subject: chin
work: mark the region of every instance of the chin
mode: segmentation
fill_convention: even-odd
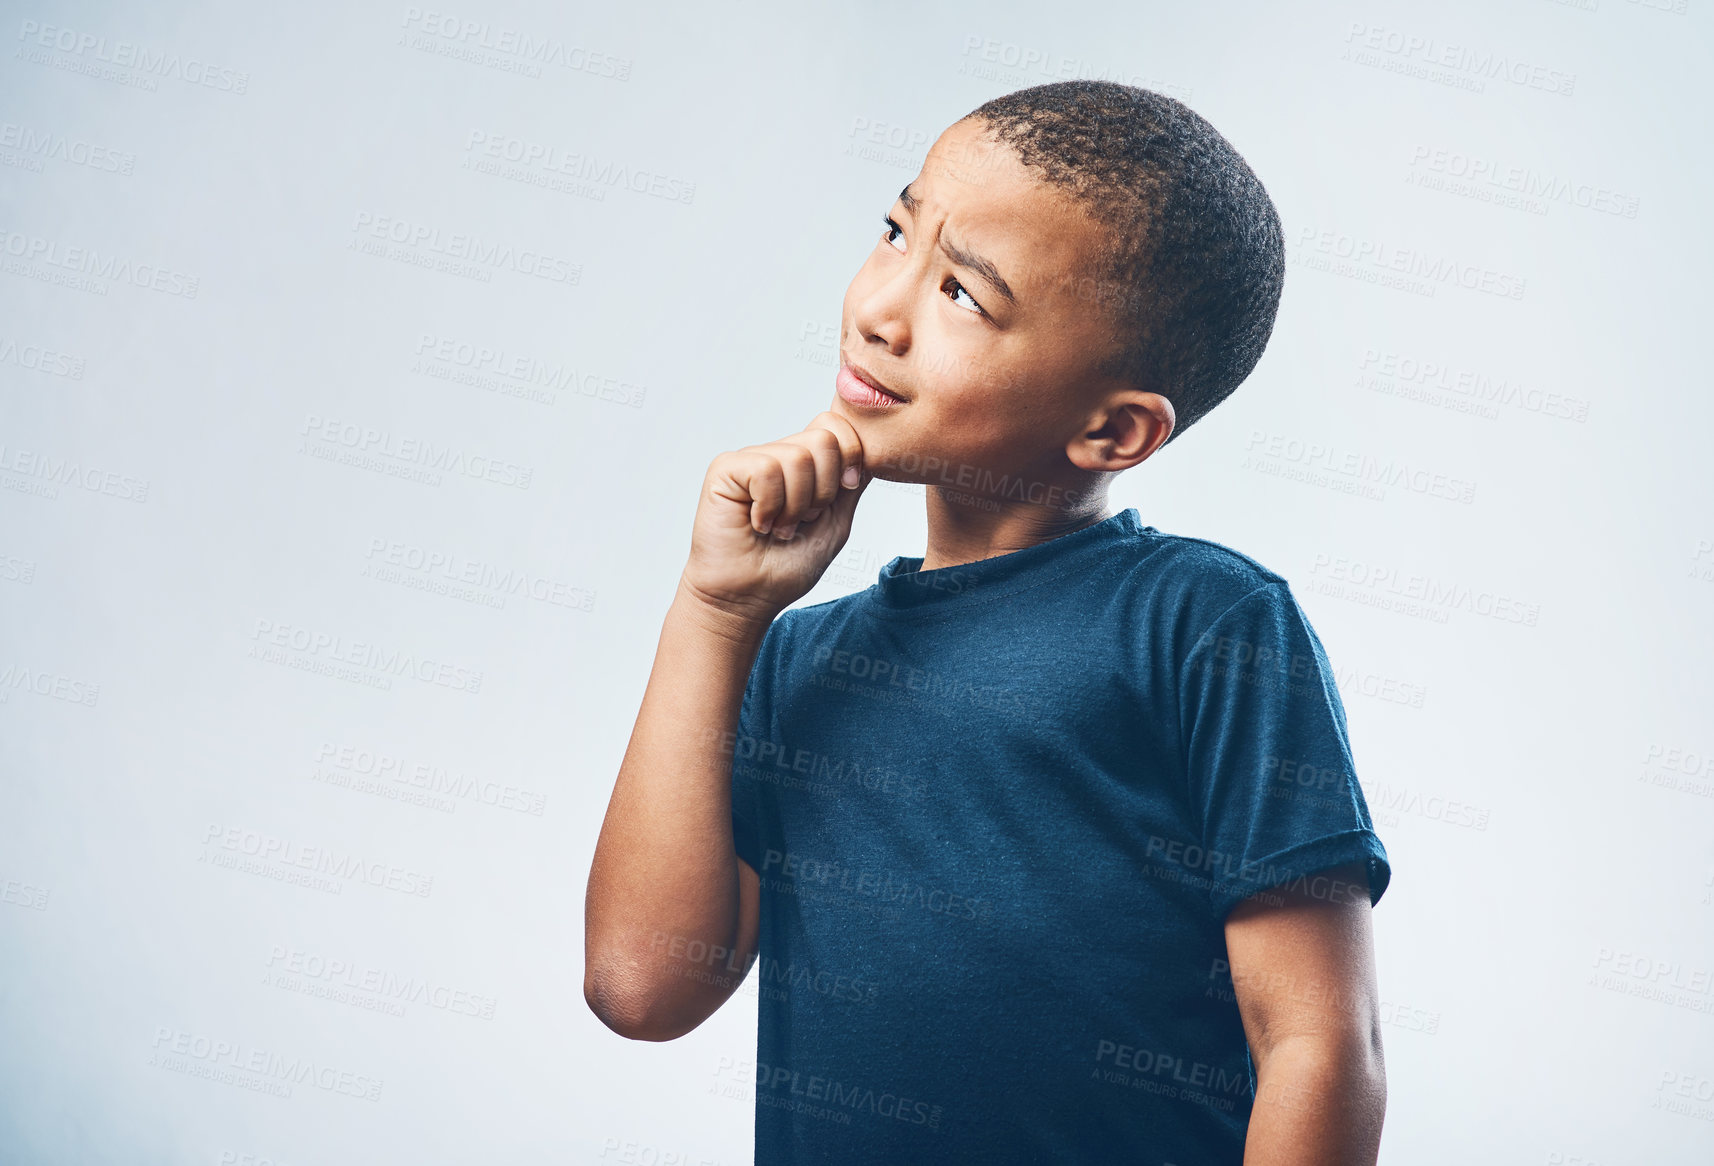
[[[874,478],[902,484],[916,484],[945,483],[944,469],[948,463],[944,457],[931,451],[891,442],[877,441],[871,444],[865,436],[865,463]]]
[[[836,395],[831,410],[849,421],[863,441],[865,469],[873,479],[903,484],[947,484],[946,466],[956,464],[942,453],[918,445],[909,434],[897,428],[899,419],[851,407]]]

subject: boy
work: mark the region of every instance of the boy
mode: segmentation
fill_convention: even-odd
[[[690,550],[594,856],[586,901],[586,1000],[607,1026],[635,1040],[671,1040],[695,1028],[733,993],[759,954],[756,1161],[766,1163],[1142,1162],[1160,1166],[1375,1163],[1386,1100],[1369,913],[1391,878],[1350,758],[1343,710],[1323,648],[1282,577],[1233,549],[1141,525],[1136,509],[1109,513],[1108,484],[1188,428],[1246,378],[1269,339],[1284,271],[1280,224],[1263,187],[1225,138],[1176,100],[1112,82],[1072,81],[1033,87],[989,101],[945,131],[897,202],[844,300],[835,401],[797,435],[719,455],[707,471]],[[857,501],[872,478],[927,484],[927,553],[888,561],[873,588],[790,611],[845,545]]]

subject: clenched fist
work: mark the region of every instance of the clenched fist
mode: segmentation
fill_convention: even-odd
[[[813,587],[848,540],[856,504],[872,477],[864,467],[862,443],[850,421],[826,410],[815,416],[803,431],[781,439],[718,454],[707,469],[694,522],[691,549],[681,582],[696,598],[724,612],[768,622]]]

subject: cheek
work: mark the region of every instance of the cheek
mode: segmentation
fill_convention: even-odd
[[[935,443],[946,451],[957,451],[962,458],[978,458],[981,451],[1009,445],[1017,430],[1020,413],[1014,400],[980,382],[948,380],[926,388],[924,397],[931,407],[918,415],[926,432],[933,433]]]
[[[971,393],[980,395],[997,406],[1003,405],[1010,409],[1029,405],[1030,387],[1034,380],[1029,370],[1006,358],[1006,354],[990,351],[972,353],[964,378]]]
[[[977,324],[952,314],[963,309],[930,302],[918,318],[912,334],[914,344],[920,349],[920,365],[924,374],[960,397],[991,397],[1004,391],[1008,377],[1006,363],[995,354],[991,333]]]

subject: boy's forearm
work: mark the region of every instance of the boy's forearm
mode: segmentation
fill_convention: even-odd
[[[585,994],[592,1008],[611,1026],[633,1029],[694,1027],[729,996],[741,971],[705,958],[693,964],[679,956],[697,940],[708,949],[733,949],[739,922],[737,863],[732,837],[730,784],[731,742],[748,677],[770,620],[761,615],[742,617],[711,609],[681,584],[663,624],[654,665],[598,838],[587,887]]]
[[[1243,1166],[1374,1166],[1377,1160],[1386,1103],[1385,1069],[1370,1043],[1357,1034],[1342,1038],[1305,1038],[1283,1041],[1256,1065],[1257,1093],[1248,1128]]]

